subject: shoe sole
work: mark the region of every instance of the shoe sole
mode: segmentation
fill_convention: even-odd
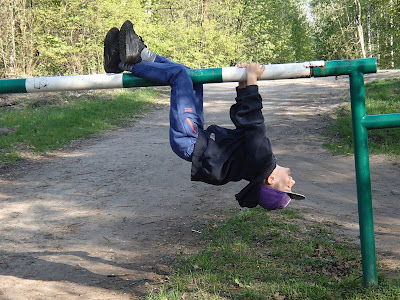
[[[133,64],[137,63],[141,61],[141,52],[145,46],[133,29],[133,24],[129,20],[125,21],[120,30],[119,38],[120,58],[123,63]]]
[[[118,67],[120,61],[119,44],[119,29],[114,27],[109,30],[105,38],[104,43],[104,68],[107,74],[108,73],[119,73],[123,72]]]

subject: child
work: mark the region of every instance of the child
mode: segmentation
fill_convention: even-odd
[[[291,176],[290,169],[279,166],[273,153],[269,139],[265,136],[266,130],[262,113],[262,99],[258,91],[257,80],[266,68],[256,63],[237,65],[246,69],[247,81],[239,82],[236,101],[230,108],[230,117],[236,129],[228,129],[213,124],[204,130],[203,103],[203,84],[193,84],[187,71],[189,68],[152,52],[145,46],[143,40],[136,34],[130,21],[125,21],[120,30],[113,28],[107,33],[104,43],[104,64],[106,72],[110,73],[128,71],[134,75],[148,80],[171,86],[170,113],[170,144],[173,151],[180,157],[192,163],[191,174],[191,180],[204,182],[215,185],[222,185],[231,181],[239,181],[243,179],[250,182],[235,196],[241,207],[254,207],[259,205],[269,210],[286,208],[291,199],[302,199],[306,197],[290,192],[295,182]]]

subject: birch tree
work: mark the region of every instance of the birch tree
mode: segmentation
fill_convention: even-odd
[[[363,58],[366,58],[366,53],[365,49],[364,36],[361,18],[361,5],[359,0],[354,0],[354,6],[355,22],[357,30],[359,41],[360,46]]]
[[[31,74],[36,64],[35,59],[37,55],[37,51],[34,47],[35,43],[32,33],[33,21],[34,12],[26,0],[1,0],[0,5],[0,11],[2,12],[0,22],[0,32],[1,36],[0,41],[0,55],[2,62],[0,69],[0,77],[11,76],[15,76],[19,74],[27,75]]]
[[[343,1],[335,0],[312,0],[311,7],[313,12],[314,20],[313,24],[317,56],[328,59],[337,59],[367,57],[377,57],[379,68],[398,68],[400,65],[400,33],[399,29],[400,21],[400,3],[396,0],[355,0],[351,1],[347,0]],[[349,11],[352,6],[354,10],[353,22],[349,16]],[[365,29],[361,24],[366,24]]]

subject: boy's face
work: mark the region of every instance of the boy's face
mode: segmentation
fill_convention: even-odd
[[[291,175],[290,169],[277,165],[273,172],[271,174],[268,179],[269,184],[274,188],[280,191],[287,192],[291,192],[291,189],[295,183]]]

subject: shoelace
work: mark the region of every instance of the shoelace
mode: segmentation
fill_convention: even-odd
[[[147,48],[147,46],[141,36],[138,35],[139,38],[145,47]]]

